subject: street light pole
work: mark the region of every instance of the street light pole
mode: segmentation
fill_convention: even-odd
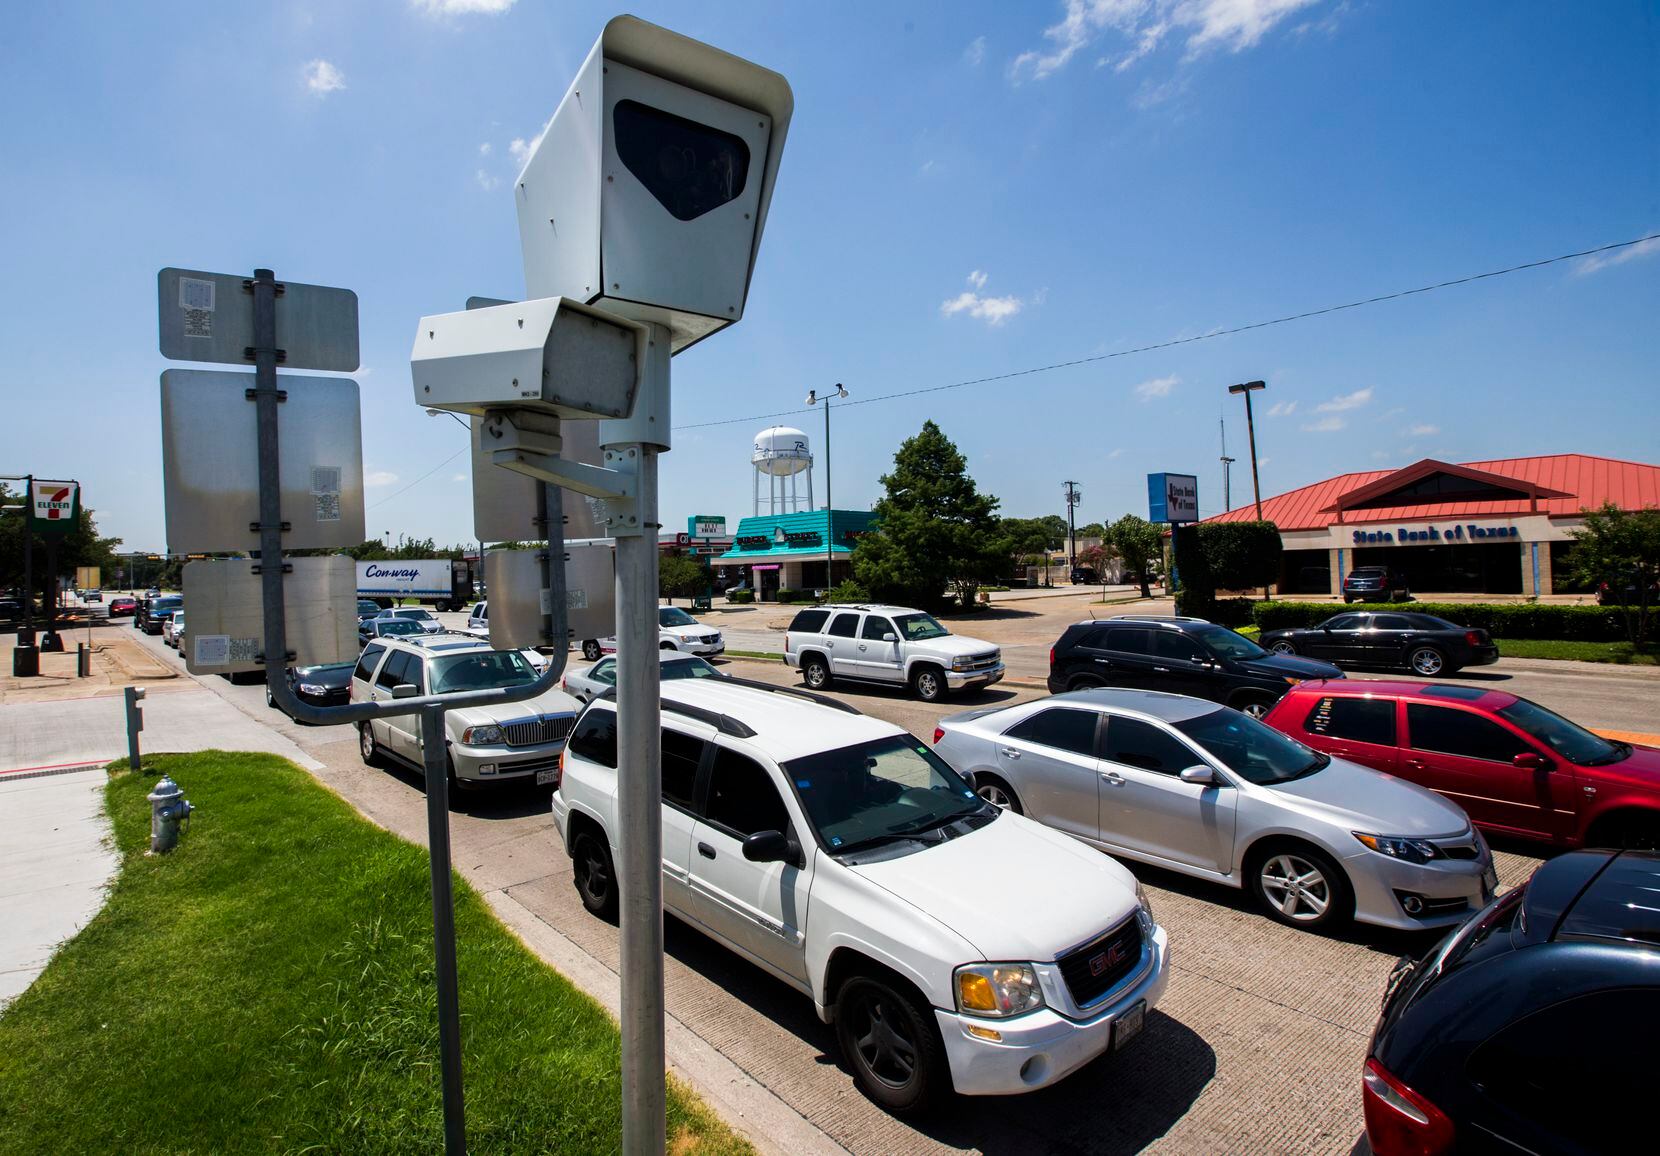
[[[1265,381],[1258,380],[1229,386],[1229,394],[1243,394],[1245,398],[1256,521],[1262,521],[1262,514],[1257,454],[1254,436],[1254,423],[1251,399],[1252,392],[1265,389]]]
[[[1077,568],[1075,518],[1075,507],[1081,499],[1081,493],[1078,482],[1068,480],[1063,483],[1066,488],[1066,501],[1068,512],[1069,576],[1071,572],[1075,572]]]
[[[833,533],[832,529],[833,509],[831,494],[830,410],[832,397],[846,398],[850,395],[841,383],[836,383],[834,390],[820,397],[815,390],[810,390],[805,403],[810,406],[822,401],[824,406],[825,430],[824,457],[825,461],[826,531],[826,595],[834,587],[833,574]]]

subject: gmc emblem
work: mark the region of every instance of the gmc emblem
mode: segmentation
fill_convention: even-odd
[[[1123,961],[1126,955],[1126,951],[1123,943],[1115,943],[1108,950],[1089,959],[1089,967],[1092,976],[1098,977],[1105,973],[1109,968]]]

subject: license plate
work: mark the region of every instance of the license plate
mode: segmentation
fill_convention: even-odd
[[[1139,1034],[1144,1026],[1146,1007],[1145,1001],[1138,1001],[1115,1021],[1113,1028],[1112,1049],[1117,1050],[1125,1046]]]
[[[1490,867],[1483,872],[1482,880],[1483,898],[1491,898],[1496,892],[1498,885],[1498,878],[1495,869]]]
[[[559,773],[557,769],[537,770],[535,780],[537,786],[553,784],[557,782]]]

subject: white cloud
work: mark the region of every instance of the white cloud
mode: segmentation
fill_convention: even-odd
[[[1315,408],[1316,412],[1327,413],[1342,412],[1362,407],[1371,401],[1374,390],[1370,387],[1366,387],[1318,404]]]
[[[551,116],[534,137],[528,140],[524,138],[514,138],[509,144],[508,149],[516,165],[522,168],[551,125]]]
[[[1336,416],[1332,416],[1303,424],[1300,428],[1305,432],[1325,433],[1338,431],[1346,427],[1346,419]]]
[[[1110,452],[1107,456],[1110,459],[1114,459],[1120,457],[1124,451],[1122,448],[1116,448]]]
[[[1633,260],[1660,253],[1660,237],[1651,237],[1635,244],[1603,254],[1594,254],[1580,259],[1574,266],[1574,274],[1581,276],[1588,275],[1609,267],[1623,264]]]
[[[1130,42],[1131,48],[1121,53],[1114,51],[1099,57],[1098,66],[1111,62],[1121,72],[1155,51],[1169,36],[1186,34],[1185,59],[1191,60],[1210,49],[1224,47],[1236,53],[1257,45],[1268,32],[1289,15],[1319,0],[1065,0],[1063,18],[1043,31],[1048,48],[1028,50],[1015,57],[1008,69],[1011,81],[1041,80],[1064,68],[1072,58],[1110,31]]]
[[[343,73],[333,64],[327,60],[317,59],[306,64],[302,71],[302,77],[307,88],[310,92],[320,97],[347,88]]]
[[[1135,386],[1134,391],[1141,401],[1145,402],[1169,396],[1173,389],[1180,381],[1179,376],[1171,375],[1145,381]]]
[[[965,313],[994,327],[1000,325],[1019,312],[1024,306],[1024,302],[1016,296],[993,297],[981,295],[978,291],[987,283],[988,275],[980,270],[974,270],[968,275],[967,282],[972,288],[941,303],[941,314],[948,317],[961,313]]]
[[[476,178],[477,182],[481,188],[487,191],[493,190],[499,186],[501,180],[485,170],[481,168],[476,171]]]
[[[933,169],[935,162],[933,159],[929,159],[922,164],[919,169],[919,174],[925,174],[929,172]]]
[[[394,484],[399,480],[397,474],[384,470],[371,470],[365,472],[363,481],[366,487],[382,487]]]
[[[470,480],[470,475],[463,473],[458,473],[451,476],[450,481],[453,483],[462,483]]]
[[[1432,424],[1419,424],[1411,427],[1408,431],[1409,435],[1414,436],[1429,436],[1441,433],[1440,426]]]
[[[493,151],[493,147],[492,143],[487,141],[480,144],[479,149],[479,155],[482,157],[489,157]]]
[[[447,16],[481,14],[495,15],[505,12],[513,6],[516,0],[410,0],[411,7],[430,16]]]
[[[963,54],[963,61],[971,67],[977,67],[983,63],[986,53],[986,36],[978,37],[968,45]]]
[[[1278,401],[1268,409],[1267,416],[1275,417],[1288,416],[1295,412],[1298,404],[1294,399],[1287,401]]]

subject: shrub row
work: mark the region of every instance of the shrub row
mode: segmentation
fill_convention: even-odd
[[[726,593],[726,598],[729,603],[738,604],[746,604],[755,602],[755,594],[753,590],[733,590]]]
[[[1234,626],[1252,622],[1264,630],[1314,626],[1345,610],[1396,611],[1430,614],[1464,627],[1487,630],[1492,637],[1523,640],[1622,641],[1628,637],[1620,611],[1602,606],[1525,603],[1445,603],[1357,604],[1347,607],[1332,604],[1236,599],[1212,602],[1212,613],[1202,615],[1224,625]],[[1238,604],[1250,607],[1250,614],[1242,621],[1228,621]]]

